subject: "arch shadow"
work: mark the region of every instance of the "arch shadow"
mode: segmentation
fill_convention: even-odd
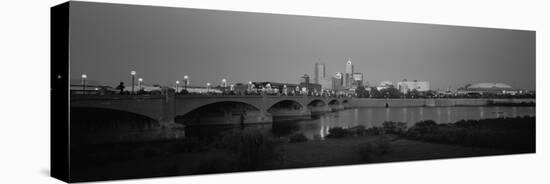
[[[275,103],[268,108],[267,111],[269,113],[278,112],[276,111],[283,110],[287,111],[290,110],[301,110],[304,108],[306,108],[302,104],[294,100],[282,100]]]
[[[311,101],[310,101],[307,106],[310,107],[322,107],[327,105],[326,102],[320,99],[315,99]]]
[[[261,110],[257,107],[248,103],[236,101],[221,101],[217,102],[209,103],[193,109],[184,114],[180,114],[175,116],[175,122],[186,125],[194,125],[217,124],[244,124],[245,118],[254,114],[258,114]]]

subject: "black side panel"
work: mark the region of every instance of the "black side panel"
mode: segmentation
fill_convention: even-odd
[[[70,172],[69,133],[69,48],[69,1],[51,8],[51,55],[51,72],[50,76],[51,86],[51,119],[50,123],[51,133],[51,176],[58,179],[66,182],[70,182]]]

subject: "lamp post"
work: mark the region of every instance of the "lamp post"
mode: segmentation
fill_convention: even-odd
[[[138,91],[141,91],[142,89],[142,85],[143,79],[142,78],[138,78],[138,89],[139,87]]]
[[[132,86],[131,91],[132,89],[131,94],[134,94],[134,85],[135,79],[136,71],[134,71],[132,70],[130,74],[131,74],[132,78]]]
[[[82,94],[85,94],[85,90],[86,84],[87,75],[86,74],[82,74],[81,78],[82,76],[82,87],[83,85],[82,90]]]
[[[176,94],[178,94],[180,81],[178,79],[176,82]]]
[[[224,94],[226,92],[227,82],[227,81],[224,77],[222,80],[222,87]]]
[[[188,77],[186,74],[184,77],[184,88],[187,92]]]
[[[209,81],[207,84],[206,82],[207,88],[207,95],[209,93],[210,85]]]

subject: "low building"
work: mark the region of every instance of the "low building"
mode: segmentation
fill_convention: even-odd
[[[394,87],[393,82],[389,81],[382,81],[379,86],[376,87],[378,91],[382,91],[381,90],[390,88]]]
[[[405,80],[397,83],[397,88],[401,93],[406,94],[414,90],[418,91],[419,92],[426,92],[430,90],[430,83],[427,81],[416,81],[418,80],[408,81]]]

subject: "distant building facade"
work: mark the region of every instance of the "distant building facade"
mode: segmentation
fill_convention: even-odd
[[[332,78],[332,90],[337,91],[342,90],[344,89],[343,84],[343,74],[339,72],[337,72]]]
[[[393,82],[389,81],[383,81],[379,84],[380,85],[376,87],[378,91],[385,89],[394,87]]]
[[[397,89],[402,93],[406,94],[414,90],[418,91],[419,92],[426,92],[430,90],[430,83],[427,81],[416,81],[418,80],[409,81],[403,80],[405,81],[398,82],[397,85]]]
[[[351,88],[355,89],[359,87],[363,87],[363,74],[361,73],[355,72],[357,73],[353,73],[352,80],[352,84]]]
[[[320,63],[316,62],[315,64],[314,73],[313,83],[320,84],[322,83],[322,79],[323,81],[326,77],[326,70],[325,65],[324,63]]]

